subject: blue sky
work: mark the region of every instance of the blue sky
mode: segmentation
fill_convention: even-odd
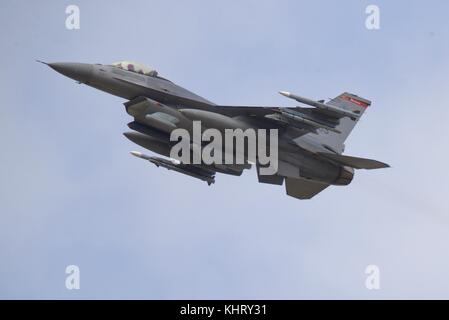
[[[447,1],[328,1],[130,1],[127,5],[119,1],[2,1],[0,5],[0,47],[2,54],[0,128],[0,298],[49,298],[68,299],[91,298],[207,299],[394,298],[449,298],[449,221],[448,184],[449,30]],[[125,112],[122,99],[79,85],[33,60],[104,63],[127,59],[144,62],[158,70],[160,74],[212,101],[227,105],[292,105],[276,91],[287,90],[313,98],[329,98],[348,90],[374,102],[348,140],[346,154],[378,159],[392,165],[391,170],[359,171],[350,187],[332,187],[310,201],[300,201],[286,196],[283,187],[258,184],[254,169],[239,177],[218,176],[213,187],[191,178],[154,167],[129,155],[130,150],[144,151],[122,136],[131,119]],[[81,30],[72,31],[65,29],[65,7],[71,3],[81,7]],[[365,7],[371,3],[380,6],[381,30],[370,31],[365,28]],[[364,268],[371,264],[380,266],[381,290],[366,290]],[[81,290],[65,289],[65,266],[77,264],[81,271]]]

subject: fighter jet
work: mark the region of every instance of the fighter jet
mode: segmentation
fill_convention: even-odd
[[[210,185],[215,182],[215,174],[219,173],[240,176],[244,170],[256,166],[259,183],[285,185],[287,195],[300,199],[310,199],[331,185],[342,186],[350,184],[354,176],[354,169],[369,169],[388,168],[387,164],[374,160],[344,155],[345,141],[366,110],[371,105],[370,101],[353,94],[346,92],[328,101],[322,100],[316,101],[284,91],[279,93],[301,104],[293,107],[247,106],[226,106],[213,103],[159,75],[157,71],[142,64],[129,61],[121,61],[109,65],[78,63],[44,63],[61,74],[78,82],[125,99],[125,110],[134,120],[127,125],[132,131],[123,133],[125,137],[140,146],[168,158],[151,157],[135,151],[131,154],[158,166],[181,173],[206,182]],[[278,163],[276,173],[269,175],[261,174],[262,165],[257,158],[255,164],[248,161],[242,164],[211,163],[187,164],[170,158],[170,150],[176,142],[170,140],[170,135],[176,128],[183,128],[191,132],[193,121],[200,121],[207,128],[215,128],[221,131],[227,128],[256,129],[276,129],[278,133]],[[191,153],[195,149],[192,143]]]

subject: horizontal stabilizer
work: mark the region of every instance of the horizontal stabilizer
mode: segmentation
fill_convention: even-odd
[[[323,157],[329,159],[338,163],[342,165],[348,166],[357,169],[375,169],[386,168],[390,167],[388,164],[375,160],[356,157],[348,156],[337,154],[319,152],[318,154]]]
[[[286,178],[286,191],[288,195],[300,199],[310,199],[322,191],[330,185],[304,179]]]

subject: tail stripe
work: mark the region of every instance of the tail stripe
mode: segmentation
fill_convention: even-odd
[[[342,99],[355,104],[361,107],[366,108],[371,105],[370,104],[370,103],[366,101],[364,101],[348,95],[342,95],[341,98]]]

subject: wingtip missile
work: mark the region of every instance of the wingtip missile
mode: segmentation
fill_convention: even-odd
[[[304,104],[323,110],[323,112],[328,112],[332,114],[336,114],[349,117],[353,119],[356,119],[360,117],[360,115],[353,112],[342,109],[325,103],[321,100],[322,101],[317,101],[303,97],[300,96],[287,91],[279,91],[280,94],[284,96],[297,101]]]

